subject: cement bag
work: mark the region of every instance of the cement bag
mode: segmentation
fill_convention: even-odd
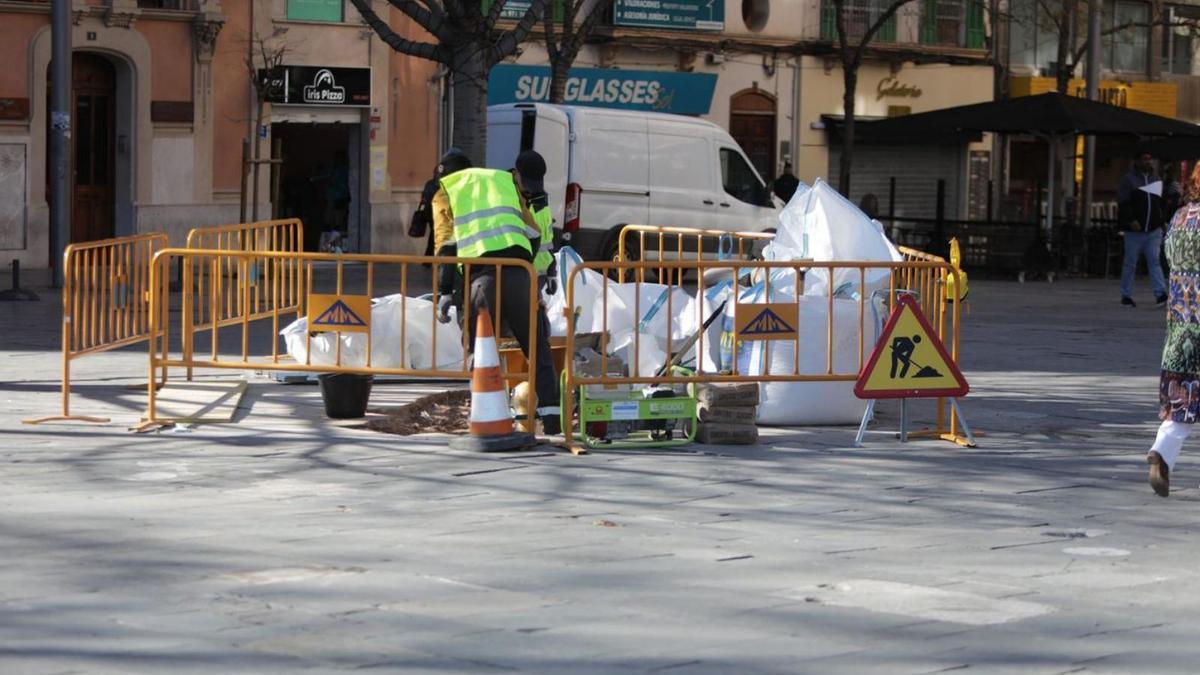
[[[399,294],[373,300],[371,315],[371,366],[383,368],[402,368],[429,370],[459,370],[462,366],[462,334],[458,324],[456,307],[451,309],[451,322],[437,325],[437,367],[432,364],[433,324],[436,320],[432,302],[422,298],[409,298],[403,303]],[[337,361],[337,332],[321,332],[313,335],[307,342],[311,347],[312,365],[335,365]],[[281,330],[288,354],[299,363],[305,363],[308,356],[306,345],[307,319],[301,318]],[[366,334],[345,332],[341,337],[342,346],[341,366],[366,366]],[[402,304],[404,311],[405,364],[400,364],[401,320]]]
[[[603,319],[601,315],[603,307],[604,279],[601,274],[593,270],[582,270],[574,279],[574,313],[576,317],[576,335],[601,332]],[[571,272],[582,260],[576,251],[567,245],[556,253],[559,281],[558,288],[554,294],[543,294],[552,336],[565,336],[567,331],[566,298],[567,281]]]
[[[372,364],[381,367],[396,368],[400,367],[417,370],[461,370],[463,359],[462,336],[456,307],[450,310],[451,321],[445,324],[437,322],[435,308],[431,300],[424,298],[409,298],[396,294],[375,300],[372,309]],[[434,326],[436,322],[437,364],[433,363]],[[400,363],[400,348],[402,332],[405,345],[404,364]]]
[[[793,198],[779,216],[780,225],[774,241],[763,252],[767,260],[786,260],[811,259],[815,261],[899,261],[900,255],[884,235],[881,226],[869,218],[857,207],[819,178],[811,189]],[[857,269],[839,269],[834,272],[834,294],[846,297],[856,297],[888,286],[890,270],[867,270],[866,289],[859,288],[860,276]],[[814,269],[805,276],[805,295],[827,295],[829,290],[828,270]]]
[[[315,366],[332,366],[338,364],[337,343],[337,334],[333,332],[321,332],[313,335],[310,340],[306,341],[307,317],[296,320],[280,331],[288,353],[297,362],[303,364],[308,363]],[[343,333],[340,365],[350,367],[363,366],[366,362],[366,335],[362,333]],[[311,347],[311,362],[307,361],[310,353],[305,347]]]
[[[610,283],[609,292],[607,325],[611,338],[610,349],[614,351],[625,348],[633,341],[634,332],[657,338],[665,352],[668,331],[674,343],[684,339],[689,330],[685,324],[684,313],[691,301],[690,296],[682,288],[651,283]],[[597,309],[602,313],[603,306]]]
[[[770,382],[762,384],[757,420],[760,425],[801,425],[850,424],[859,422],[868,402],[856,398],[853,392],[854,382],[842,382]],[[824,374],[827,370],[827,339],[828,301],[822,298],[802,297],[800,301],[800,352],[799,373],[804,374]],[[858,371],[859,318],[858,301],[834,300],[833,369],[837,374],[853,373]],[[761,342],[767,372],[774,374],[791,374],[795,367],[795,342],[774,341],[770,343]],[[878,337],[879,326],[873,319],[871,312],[867,310],[864,323],[863,362],[868,357]]]

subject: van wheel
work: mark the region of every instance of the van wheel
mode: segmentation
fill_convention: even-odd
[[[622,226],[618,226],[609,231],[601,251],[601,259],[605,262],[617,262],[619,258],[619,239]],[[627,241],[626,260],[632,262],[640,261],[640,250],[637,239],[632,237]],[[607,277],[614,281],[621,281],[620,270],[609,270]],[[632,272],[626,272],[624,281],[633,281]],[[650,272],[647,271],[645,280],[650,281]]]

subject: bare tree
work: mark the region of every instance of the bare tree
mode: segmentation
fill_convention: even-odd
[[[565,96],[565,87],[569,71],[585,41],[608,7],[612,6],[612,0],[559,0],[561,4],[561,12],[551,11],[543,11],[544,39],[551,70],[551,80],[549,98],[550,103],[563,103]],[[561,26],[556,31],[556,23]]]
[[[1089,8],[1088,0],[1036,0],[1029,8],[1031,15],[1023,15],[1010,10],[1001,14],[1013,24],[1024,25],[1038,32],[1045,32],[1054,35],[1056,53],[1054,74],[1056,91],[1063,94],[1069,93],[1070,80],[1076,77],[1087,56],[1090,41],[1087,35],[1087,23]],[[1122,34],[1132,29],[1143,28],[1185,28],[1194,35],[1200,34],[1200,21],[1188,18],[1172,18],[1168,21],[1163,12],[1165,6],[1161,3],[1151,3],[1147,21],[1127,21],[1118,24],[1107,20],[1101,30],[1101,38],[1121,39]]]
[[[252,173],[253,192],[251,198],[252,220],[258,221],[259,195],[259,168],[262,163],[261,151],[262,145],[262,128],[264,123],[265,105],[274,87],[280,86],[277,75],[290,53],[287,43],[270,40],[255,33],[248,40],[248,46],[244,61],[255,97],[255,109],[253,113],[253,127],[251,135],[252,155],[250,166],[242,166],[242,204],[246,203],[246,178],[248,173]],[[243,212],[242,217],[244,221],[247,215]]]
[[[482,165],[486,154],[486,125],[487,81],[492,67],[515,52],[543,12],[545,0],[531,0],[529,7],[514,27],[506,30],[497,29],[497,23],[509,0],[494,0],[485,12],[481,0],[388,0],[389,5],[397,9],[427,32],[433,38],[432,42],[410,40],[400,35],[371,8],[371,0],[350,0],[366,22],[389,47],[398,52],[443,64],[450,71],[454,114],[453,143],[477,164]]]
[[[869,45],[887,23],[901,8],[915,0],[829,0],[833,7],[837,37],[836,44],[842,65],[844,92],[843,96],[844,110],[844,123],[838,182],[838,189],[844,195],[849,196],[855,137],[855,100],[859,69]],[[852,32],[847,23],[851,17],[866,28],[860,33]]]

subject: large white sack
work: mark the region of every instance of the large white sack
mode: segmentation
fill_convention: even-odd
[[[399,294],[373,300],[371,314],[371,338],[372,366],[382,368],[404,368],[416,370],[461,370],[463,360],[460,330],[455,309],[451,309],[451,322],[437,325],[437,367],[433,366],[433,324],[436,320],[433,302],[420,298],[408,298],[402,302]],[[337,365],[337,334],[333,332],[319,332],[306,341],[307,319],[302,317],[281,330],[288,354],[299,363],[307,363],[306,343],[311,345],[311,366]],[[366,366],[366,334],[342,332],[341,366]],[[407,322],[404,331],[404,359],[407,363],[401,366],[401,308]]]
[[[580,271],[572,280],[574,291],[575,332],[577,335],[601,332],[603,322],[604,277],[596,271],[586,269]],[[583,260],[571,247],[565,246],[556,253],[559,284],[554,294],[544,294],[551,336],[563,336],[567,333],[566,290],[568,281],[571,277],[571,271]]]
[[[760,386],[760,401],[757,422],[764,425],[785,425],[848,424],[860,421],[867,403],[854,395],[852,382],[766,382]],[[802,297],[800,301],[800,349],[799,370],[800,374],[825,374],[827,370],[828,301],[822,298]],[[836,374],[857,373],[859,365],[859,309],[857,301],[834,299],[833,370]],[[788,341],[761,341],[752,343],[758,352],[756,362],[764,365],[767,373],[780,375],[795,373],[795,343]],[[863,323],[864,332],[862,358],[864,364],[878,339],[879,324],[868,306]]]
[[[797,193],[779,215],[780,224],[774,240],[763,252],[766,260],[787,260],[810,259],[816,261],[899,261],[900,255],[887,239],[878,223],[870,219],[855,205],[819,178],[809,190]],[[857,294],[866,294],[888,285],[890,272],[886,270],[867,270],[866,289],[859,288],[860,277],[858,269],[838,269],[834,276],[834,294],[851,297]],[[828,295],[828,270],[815,269],[806,274],[805,295]]]

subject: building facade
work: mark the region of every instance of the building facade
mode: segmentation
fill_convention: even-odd
[[[810,183],[820,178],[836,183],[843,104],[843,84],[840,60],[836,52],[833,3],[828,0],[785,2],[742,0],[693,4],[720,10],[695,21],[689,2],[615,2],[615,8],[579,55],[572,77],[580,83],[567,89],[567,102],[637,108],[637,102],[595,102],[588,87],[608,77],[660,82],[660,89],[675,95],[652,109],[700,116],[725,127],[744,148],[762,177],[770,181],[790,162],[798,178]],[[923,0],[906,4],[876,37],[859,72],[856,112],[864,120],[991,100],[995,89],[989,28],[982,0]],[[975,145],[919,146],[860,142],[850,197],[857,200],[869,191],[885,202],[892,177],[898,178],[896,215],[932,216],[938,180],[948,184],[948,216],[966,210],[972,188],[971,176],[991,171],[989,140]],[[535,38],[512,63],[498,66],[490,82],[489,98],[492,103],[545,100],[549,75],[545,51]],[[878,0],[852,0],[847,3],[847,26],[852,37],[860,36],[889,3]],[[521,87],[521,76],[531,76],[538,85]]]
[[[1200,8],[1200,3],[1129,0],[1105,0],[1101,3],[1100,100],[1111,104],[1200,124]],[[1047,3],[1030,3],[1008,0],[1002,6],[1006,39],[1001,41],[998,84],[1005,96],[1020,96],[1059,90],[1059,73],[1066,82],[1065,94],[1086,97],[1085,68],[1087,37],[1088,3],[1081,0],[1057,0]],[[1026,216],[1044,200],[1046,144],[1034,138],[1018,136],[1010,139],[1004,176],[1013,215]],[[1100,220],[1115,218],[1115,189],[1120,175],[1128,169],[1139,142],[1133,138],[1101,138],[1097,145],[1093,217]],[[1064,195],[1077,192],[1082,179],[1081,138],[1074,153],[1067,147],[1060,156],[1077,155],[1075,160],[1066,160],[1060,173]],[[1069,197],[1067,211],[1058,214],[1072,216]],[[1068,54],[1064,64],[1059,65],[1060,54]]]
[[[72,242],[163,230],[179,245],[192,227],[242,221],[243,143],[256,137],[261,160],[276,152],[284,161],[274,177],[271,163],[261,162],[257,181],[246,178],[246,217],[303,215],[310,238],[331,227],[344,227],[354,249],[382,251],[416,250],[405,234],[408,218],[437,151],[439,82],[434,64],[394,54],[365,27],[349,3],[336,0],[76,0],[72,17]],[[49,265],[47,136],[50,23],[48,2],[0,2],[1,56],[8,67],[0,71],[0,255],[38,268]],[[265,64],[288,79],[293,94],[254,87]],[[391,21],[401,32],[414,30],[396,11]],[[324,97],[306,96],[305,91],[328,90]],[[390,8],[380,0],[376,10],[386,15]],[[257,91],[267,99],[259,108]]]

